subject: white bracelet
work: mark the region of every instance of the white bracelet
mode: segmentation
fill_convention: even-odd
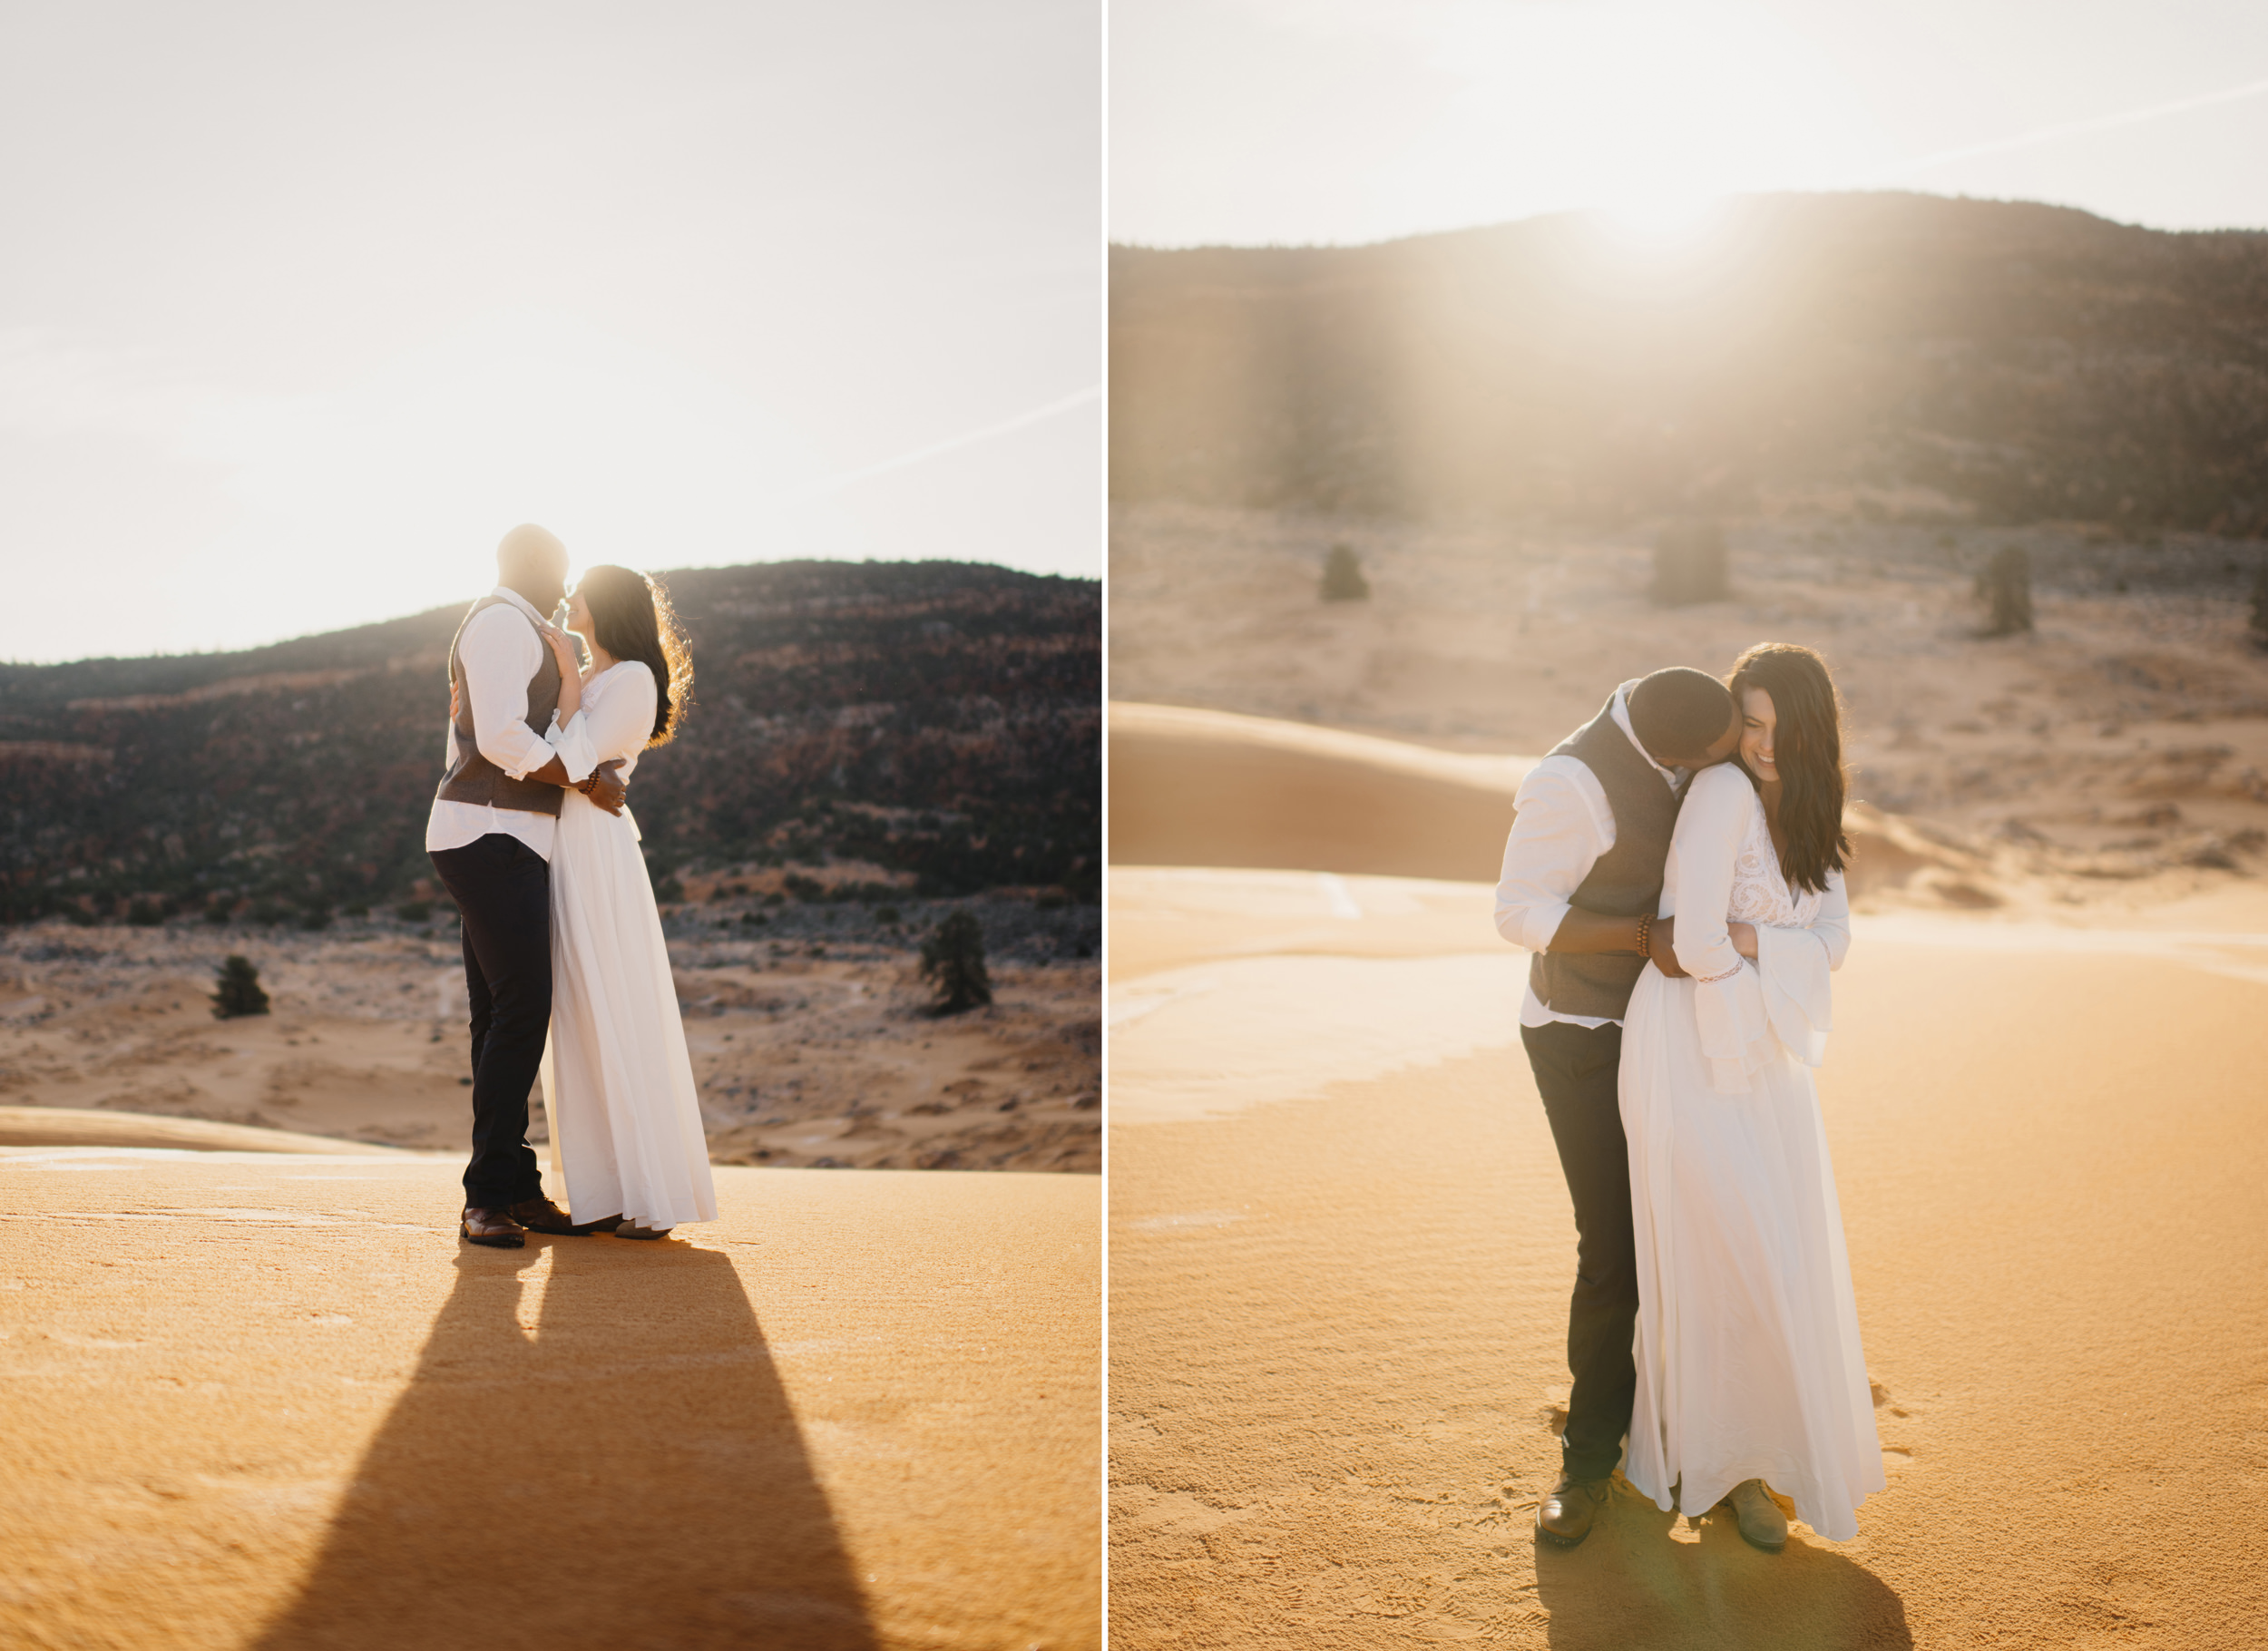
[[[1741,972],[1742,963],[1737,961],[1732,969],[1715,976],[1695,977],[1699,983],[1715,983],[1729,979]]]

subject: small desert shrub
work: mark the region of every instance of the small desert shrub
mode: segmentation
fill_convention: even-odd
[[[414,923],[423,923],[428,921],[432,914],[432,904],[424,900],[413,900],[400,904],[396,909],[396,915],[404,922]]]
[[[1338,542],[1331,547],[1326,556],[1320,586],[1321,599],[1326,601],[1366,600],[1370,593],[1370,588],[1362,572],[1358,557],[1351,545]]]
[[[329,925],[332,921],[332,913],[328,909],[318,905],[307,907],[299,913],[298,925],[301,929],[311,932],[322,930]]]
[[[2021,545],[2004,545],[1977,577],[1977,595],[1988,604],[1989,615],[1984,634],[1994,638],[2031,631],[2033,620],[2028,552]]]
[[[879,923],[894,924],[901,921],[901,913],[899,908],[894,905],[883,905],[875,909],[875,915]]]
[[[259,987],[258,968],[246,957],[232,954],[227,958],[216,975],[216,990],[210,1000],[216,1020],[269,1013],[269,996]]]
[[[2252,644],[2256,650],[2268,652],[2268,556],[2263,556],[2256,567],[2251,589],[2249,634]]]
[[[163,907],[159,902],[146,898],[138,898],[132,903],[127,913],[127,921],[134,926],[158,926],[163,923],[165,913]]]
[[[662,878],[654,887],[655,899],[660,904],[675,904],[684,902],[685,891],[679,879],[673,874]]]
[[[956,1013],[992,1001],[981,925],[973,914],[962,910],[948,916],[921,947],[920,978],[934,982],[941,995],[935,1007],[938,1013]]]
[[[1674,523],[1660,531],[1654,548],[1654,576],[1648,595],[1658,605],[1681,606],[1725,600],[1730,596],[1727,549],[1721,528],[1712,521]]]

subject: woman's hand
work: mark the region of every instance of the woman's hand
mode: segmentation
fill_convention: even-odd
[[[1729,937],[1735,951],[1741,957],[1753,961],[1757,960],[1757,933],[1755,926],[1746,923],[1732,922],[1727,924]]]
[[[543,640],[552,650],[562,679],[556,711],[558,721],[563,728],[580,710],[582,680],[580,658],[573,640],[565,631],[547,623],[540,628]]]

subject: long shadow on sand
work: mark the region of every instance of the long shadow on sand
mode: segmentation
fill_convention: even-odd
[[[1538,1598],[1549,1614],[1549,1644],[1558,1651],[1910,1651],[1914,1644],[1899,1596],[1854,1562],[1795,1535],[1779,1556],[1758,1553],[1741,1539],[1729,1511],[1704,1518],[1697,1541],[1675,1540],[1670,1533],[1679,1516],[1662,1512],[1635,1492],[1618,1490],[1609,1519],[1577,1548],[1565,1551],[1537,1544]]]
[[[583,1646],[680,1650],[763,1646],[813,1651],[867,1651],[875,1645],[863,1600],[750,1304],[726,1256],[674,1242],[533,1238],[523,1252],[461,1249],[455,1288],[436,1318],[412,1381],[367,1451],[300,1595],[254,1643],[264,1651],[477,1646],[504,1651]],[[552,1265],[530,1329],[527,1275],[548,1249]]]

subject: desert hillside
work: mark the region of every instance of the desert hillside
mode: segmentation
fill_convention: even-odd
[[[1113,249],[1110,269],[1111,489],[1114,498],[1397,513],[1616,522],[1678,511],[1734,515],[1812,505],[1855,519],[1999,523],[2068,518],[2110,523],[2140,536],[2165,527],[2255,534],[2268,529],[2268,232],[2164,233],[2043,205],[1882,194],[1763,196],[1733,203],[1691,240],[1642,243],[1573,214],[1358,248]]]
[[[656,875],[734,870],[794,874],[788,892],[892,883],[930,895],[1060,884],[1091,904],[1100,867],[1100,588],[1093,583],[968,564],[797,562],[667,573],[697,663],[696,703],[677,742],[642,759],[632,803]],[[463,611],[454,608],[245,652],[0,668],[0,921],[58,914],[156,922],[174,913],[302,924],[426,894],[422,834],[445,738],[445,648]]]
[[[668,576],[696,653],[696,703],[679,740],[640,760],[631,800],[660,895],[714,1158],[755,1166],[1099,1170],[1100,591],[1095,584],[968,565],[804,563],[684,572]],[[422,835],[442,749],[450,610],[238,654],[0,668],[0,1103],[191,1119],[439,1150],[462,1150],[468,1121],[463,970],[454,910],[433,885]],[[955,910],[978,919],[997,993],[992,1005],[941,1021],[918,972],[920,943]],[[249,957],[274,999],[271,1014],[215,1022],[206,998],[227,955]]]
[[[1878,899],[2073,913],[2212,898],[2262,872],[2268,834],[2268,660],[2253,649],[2229,565],[2240,547],[2207,535],[2174,536],[2157,557],[2067,527],[1995,531],[1753,521],[1730,527],[1731,594],[1724,601],[1666,609],[1648,601],[1652,539],[1643,531],[1527,532],[1158,503],[1114,507],[1111,638],[1113,700],[1197,708],[1376,736],[1472,757],[1541,753],[1597,710],[1616,682],[1671,662],[1724,671],[1743,647],[1765,639],[1808,643],[1827,656],[1848,702],[1853,790],[1881,865],[1896,855],[1901,874],[1867,890]],[[1986,638],[1970,570],[1986,552],[2013,542],[2033,552],[2036,630],[2022,636]],[[1170,777],[1137,788],[1114,772],[1114,856],[1135,860],[1132,809],[1230,854],[1219,821],[1181,822]],[[1357,861],[1343,868],[1491,878],[1510,814],[1481,800],[1456,857]],[[1366,601],[1322,601],[1317,576],[1332,543],[1354,547],[1372,591]],[[1397,853],[1450,828],[1436,806],[1398,826]],[[1337,808],[1315,811],[1312,829],[1339,830],[1354,816]],[[1240,855],[1230,865],[1310,864]],[[1149,855],[1192,863],[1179,847]]]

